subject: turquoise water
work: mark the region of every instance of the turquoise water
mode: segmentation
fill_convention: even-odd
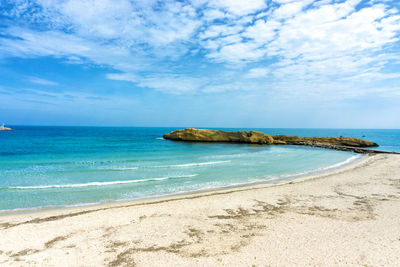
[[[176,128],[68,127],[40,127],[14,126],[15,131],[0,132],[0,210],[35,208],[40,207],[73,205],[106,201],[146,198],[199,190],[258,182],[274,182],[284,179],[290,179],[295,175],[303,174],[313,170],[324,170],[350,161],[359,156],[352,153],[324,149],[293,146],[276,146],[233,144],[194,143],[178,142],[163,139],[162,135]],[[400,130],[329,130],[307,129],[257,129],[266,133],[275,134],[288,134],[306,136],[344,136],[363,137],[384,145],[380,149],[400,151]]]

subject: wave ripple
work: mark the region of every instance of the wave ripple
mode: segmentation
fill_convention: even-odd
[[[155,178],[144,179],[132,180],[113,181],[103,182],[93,182],[87,183],[71,184],[55,185],[51,185],[29,186],[13,186],[5,188],[7,189],[17,189],[21,190],[36,189],[41,189],[62,188],[78,188],[83,187],[100,186],[104,186],[122,184],[127,184],[144,182],[157,181],[161,181],[170,179],[183,178],[188,178],[197,176],[197,174],[192,174],[188,175],[174,176],[170,176]]]

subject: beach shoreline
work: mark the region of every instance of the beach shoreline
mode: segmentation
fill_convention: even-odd
[[[33,265],[50,266],[157,266],[162,263],[166,266],[212,266],[319,265],[367,265],[394,266],[400,264],[400,204],[400,157],[396,155],[370,155],[337,169],[323,173],[274,184],[261,184],[180,195],[171,197],[50,210],[29,213],[0,216],[0,264],[7,266]]]
[[[117,206],[121,205],[123,206],[133,204],[137,205],[158,202],[161,200],[170,200],[186,198],[197,195],[201,196],[216,193],[216,194],[228,191],[228,192],[254,189],[259,187],[264,188],[278,186],[306,181],[309,179],[319,179],[331,174],[333,174],[356,166],[363,163],[368,157],[368,155],[359,154],[359,155],[350,157],[343,161],[336,164],[323,167],[322,168],[309,170],[301,173],[288,174],[285,179],[277,177],[277,179],[266,180],[249,183],[238,184],[212,188],[198,189],[192,191],[178,192],[162,196],[152,196],[144,198],[134,199],[108,200],[92,203],[79,203],[71,205],[50,206],[31,208],[26,208],[7,210],[0,210],[0,217],[7,216],[30,214],[35,214],[57,212],[79,209],[92,209]]]

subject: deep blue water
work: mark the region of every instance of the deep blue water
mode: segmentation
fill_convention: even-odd
[[[337,166],[357,157],[352,153],[310,147],[198,143],[176,142],[162,139],[162,135],[177,128],[91,127],[50,127],[12,126],[16,131],[0,131],[0,210],[19,209],[92,203],[114,200],[125,200],[152,197],[191,191],[258,182],[273,182],[316,170],[323,170],[330,166]],[[345,136],[362,138],[376,142],[381,145],[378,149],[396,151],[400,152],[400,130],[283,129],[254,129],[270,134],[281,134],[305,136]],[[241,129],[222,129],[228,131]]]

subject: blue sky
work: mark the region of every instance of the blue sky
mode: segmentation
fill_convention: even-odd
[[[400,1],[374,0],[297,0],[194,0],[190,1],[116,0],[1,0],[0,6],[0,120],[10,124],[59,125],[179,126],[226,127],[301,127],[330,128],[400,128]]]

